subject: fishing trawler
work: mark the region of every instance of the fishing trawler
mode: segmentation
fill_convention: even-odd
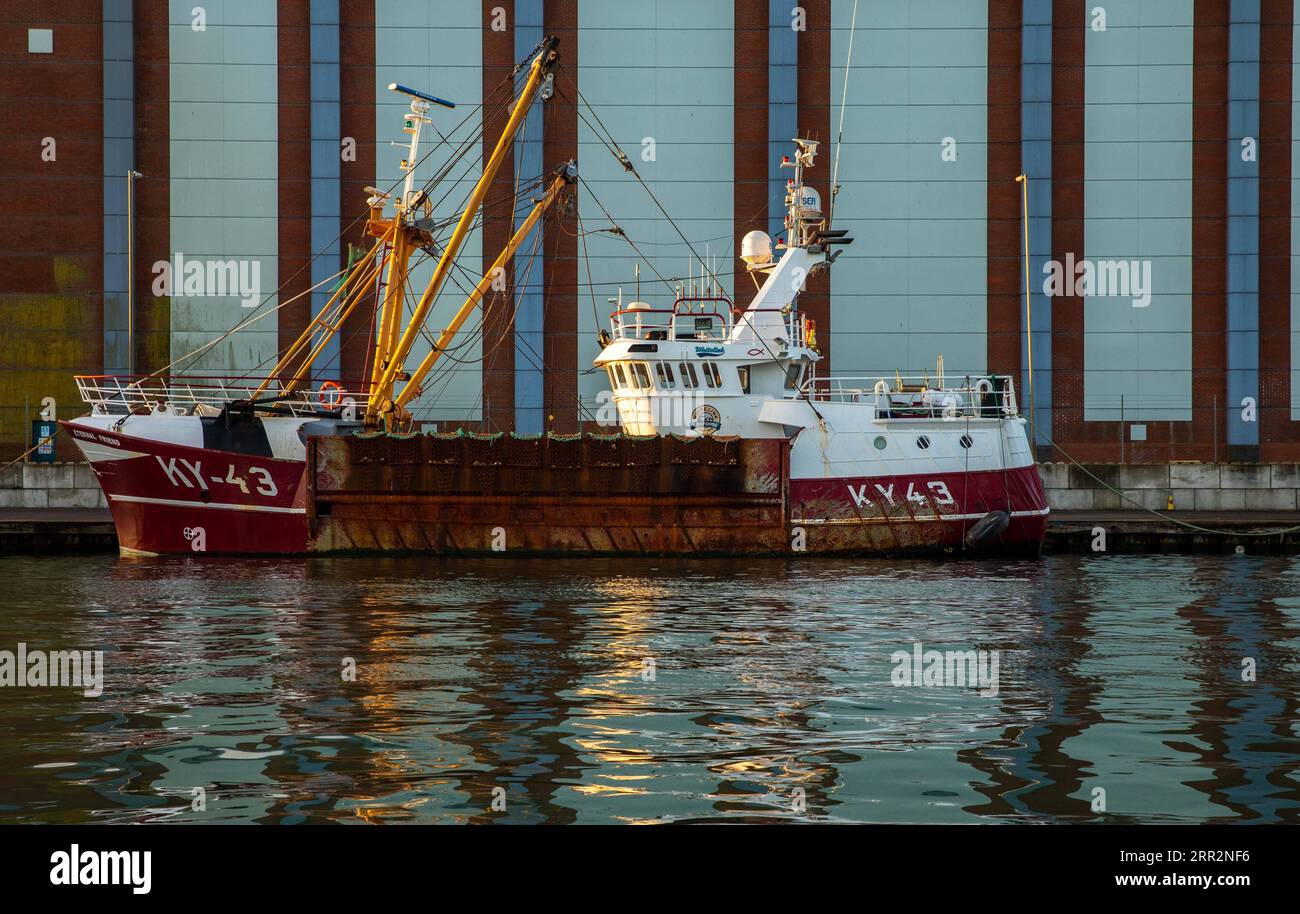
[[[520,124],[557,67],[556,39],[548,38],[518,68],[523,81],[500,137],[457,221],[436,220],[428,188],[414,186],[421,132],[432,106],[454,107],[438,97],[393,84],[412,99],[402,128],[410,137],[400,192],[369,188],[367,230],[373,246],[345,274],[329,301],[264,378],[81,376],[76,380],[90,414],[61,423],[82,449],[109,500],[123,554],[290,554],[364,551],[756,554],[1037,553],[1045,536],[1048,508],[1009,376],[945,378],[940,358],[934,376],[819,377],[816,327],[797,307],[807,277],[831,268],[849,233],[832,227],[804,173],[815,165],[818,142],[796,137],[786,198],[785,238],[752,231],[742,241],[742,257],[758,288],[748,306],[739,309],[716,282],[682,284],[670,306],[618,301],[593,364],[610,378],[608,432],[571,436],[425,432],[409,410],[453,339],[543,216],[571,204],[578,166],[569,161],[522,193],[541,196],[423,359],[413,364],[412,350]],[[355,311],[371,308],[374,324],[368,376],[349,390],[312,370],[329,342]],[[405,304],[413,253],[437,251],[434,273],[408,314]]]

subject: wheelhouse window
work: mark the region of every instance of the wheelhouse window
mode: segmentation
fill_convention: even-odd
[[[615,389],[627,389],[629,385],[621,363],[613,363],[611,370],[611,374],[614,380]]]
[[[672,389],[676,386],[672,367],[670,363],[662,362],[656,363],[656,372],[658,380],[658,387],[662,389]]]
[[[634,362],[629,365],[631,370],[633,386],[639,389],[650,389],[652,386],[646,362]]]
[[[690,389],[697,388],[699,385],[698,377],[693,363],[679,362],[679,372],[683,388]]]
[[[750,393],[750,368],[747,366],[737,367],[738,376],[742,392],[747,394]]]
[[[716,363],[712,362],[705,362],[702,367],[706,384],[711,388],[720,388],[722,384],[720,373]]]

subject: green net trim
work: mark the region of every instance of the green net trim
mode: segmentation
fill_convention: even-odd
[[[387,438],[405,440],[423,437],[433,437],[446,440],[468,438],[478,441],[496,441],[507,437],[514,440],[527,441],[538,441],[544,438],[554,441],[569,442],[579,441],[585,438],[594,441],[648,441],[666,437],[682,443],[690,443],[708,438],[717,441],[732,441],[740,436],[708,436],[671,434],[663,436],[655,435],[639,435],[620,432],[609,434],[584,432],[570,435],[550,432],[529,434],[513,432],[481,433],[459,428],[449,432],[430,431],[406,433],[392,433],[385,431],[354,430],[350,436],[365,439]]]

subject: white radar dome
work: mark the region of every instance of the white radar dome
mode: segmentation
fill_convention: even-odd
[[[749,264],[764,264],[772,261],[772,244],[770,236],[761,230],[756,230],[748,233],[743,237],[741,256],[744,261]]]
[[[801,218],[805,219],[816,220],[821,218],[821,199],[817,189],[807,186],[799,188],[797,200],[798,208]]]

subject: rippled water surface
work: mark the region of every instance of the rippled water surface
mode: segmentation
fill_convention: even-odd
[[[92,699],[71,688],[0,688],[0,822],[657,822],[716,819],[963,823],[1034,820],[1291,821],[1299,820],[1300,561],[1257,557],[1062,557],[1012,564],[857,561],[320,559],[304,561],[128,560],[106,557],[0,558],[0,648],[104,650],[105,693]],[[998,695],[971,688],[893,686],[893,653],[924,649],[999,651]],[[206,810],[193,809],[194,788],[206,791]]]

